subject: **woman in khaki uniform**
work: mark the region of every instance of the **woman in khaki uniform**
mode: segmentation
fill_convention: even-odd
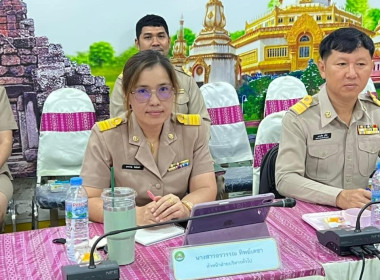
[[[150,50],[140,52],[128,60],[123,71],[123,89],[125,93],[126,103],[130,109],[126,118],[116,118],[97,123],[93,128],[85,155],[81,175],[89,197],[89,214],[92,221],[103,222],[102,202],[100,196],[103,189],[110,187],[110,166],[114,168],[116,186],[133,188],[137,193],[136,201],[137,207],[137,221],[138,225],[167,221],[172,219],[188,217],[193,204],[214,200],[216,195],[216,185],[212,160],[208,147],[207,126],[201,122],[200,116],[178,115],[179,121],[175,120],[172,113],[172,105],[177,96],[178,84],[174,70],[168,59],[159,53]],[[154,201],[147,195],[148,190],[155,196]]]
[[[0,224],[2,224],[9,200],[12,198],[13,192],[13,188],[11,180],[12,178],[6,162],[12,151],[12,130],[17,129],[17,125],[15,121],[6,92],[5,87],[0,87]]]

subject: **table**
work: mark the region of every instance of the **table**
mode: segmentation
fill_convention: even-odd
[[[324,269],[324,273],[327,279],[341,280],[354,279],[359,279],[360,272],[362,264],[361,260],[353,256],[349,256],[343,257],[339,256],[324,246],[320,244],[316,236],[316,230],[308,224],[302,220],[302,215],[308,213],[312,213],[332,211],[337,211],[337,208],[319,205],[297,201],[297,206],[291,209],[285,208],[272,209],[266,221],[271,227],[274,232],[280,232],[281,236],[285,235],[289,242],[293,243],[314,260],[321,264]],[[362,279],[378,279],[380,272],[380,260],[376,258],[371,259],[366,259],[366,265]]]
[[[298,202],[297,206],[291,209],[283,208],[272,208],[267,221],[270,234],[277,240],[282,266],[279,270],[216,278],[225,280],[234,279],[287,279],[301,277],[307,277],[315,279],[321,279],[327,271],[335,274],[335,270],[328,265],[345,264],[352,262],[352,267],[361,266],[357,259],[352,257],[340,257],[318,243],[314,229],[302,221],[301,217],[303,213],[331,211],[333,208]],[[53,244],[52,239],[64,237],[65,227],[55,227],[43,229],[5,234],[0,235],[0,279],[62,279],[61,272],[61,266],[70,264],[67,258],[64,245]],[[182,246],[182,236],[173,239],[147,247],[136,244],[136,256],[133,264],[120,267],[121,279],[174,279],[168,261],[171,248]],[[103,234],[103,224],[90,223],[90,237]],[[351,275],[341,279],[359,279]]]

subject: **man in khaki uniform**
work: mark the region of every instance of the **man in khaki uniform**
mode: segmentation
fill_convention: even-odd
[[[344,28],[335,31],[322,40],[320,47],[320,55],[319,70],[326,83],[314,97],[307,96],[291,108],[284,117],[281,137],[276,165],[276,183],[278,191],[283,195],[294,197],[301,200],[334,206],[344,209],[363,206],[371,200],[371,192],[367,190],[369,177],[374,170],[380,149],[380,136],[378,126],[380,122],[380,103],[375,94],[362,92],[371,74],[373,66],[372,58],[374,51],[374,45],[371,39],[364,33],[354,28]]]
[[[135,44],[139,51],[149,49],[155,50],[167,56],[169,51],[171,39],[170,39],[167,25],[165,21],[162,17],[155,15],[146,15],[137,22],[136,27],[136,35]],[[211,122],[201,92],[194,79],[189,75],[180,67],[175,67],[176,73],[180,88],[177,103],[173,105],[173,112],[189,114],[199,114],[209,128]],[[122,115],[126,110],[124,102],[124,94],[122,90],[122,74],[120,74],[115,83],[110,100],[110,116],[114,117]]]
[[[6,162],[12,151],[12,130],[17,130],[17,125],[15,121],[6,92],[5,87],[0,87],[0,224],[2,224],[7,208],[8,202],[12,197],[13,193],[12,178]]]

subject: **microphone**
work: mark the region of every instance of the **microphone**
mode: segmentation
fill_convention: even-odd
[[[284,207],[291,208],[296,205],[296,200],[293,198],[286,198],[275,202],[265,203],[253,206],[230,210],[207,214],[196,216],[159,223],[140,226],[118,230],[108,232],[99,237],[94,243],[91,248],[90,255],[89,265],[87,266],[72,265],[64,266],[61,269],[63,279],[70,280],[79,280],[90,279],[97,280],[106,279],[108,280],[119,279],[119,266],[116,261],[106,261],[101,263],[96,266],[94,260],[94,252],[98,243],[104,238],[108,236],[126,232],[155,227],[169,224],[186,222],[191,220],[195,220],[230,213],[240,212],[252,209],[271,207]]]
[[[374,204],[379,204],[380,201],[376,201],[374,202],[370,202],[364,205],[358,214],[356,222],[356,226],[354,230],[343,229],[327,230],[317,230],[317,237],[320,243],[336,253],[341,256],[351,255],[352,253],[351,248],[355,246],[373,245],[374,244],[380,243],[380,229],[376,227],[372,226],[367,227],[362,230],[360,227],[360,220],[361,216],[365,209]]]

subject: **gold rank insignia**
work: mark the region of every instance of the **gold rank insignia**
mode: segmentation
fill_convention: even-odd
[[[301,114],[309,108],[312,102],[312,96],[308,95],[305,96],[305,97],[291,107],[290,109],[299,115]]]
[[[109,130],[116,127],[122,123],[122,118],[120,117],[115,117],[117,118],[113,118],[97,122],[98,127],[101,132],[104,131]]]
[[[376,92],[372,92],[368,91],[367,94],[368,95],[372,98],[373,102],[378,106],[380,106],[380,102],[377,96],[377,93]]]
[[[190,76],[192,76],[192,74],[183,64],[182,68],[183,72]]]
[[[179,122],[185,125],[198,126],[199,126],[201,122],[201,118],[199,114],[177,114],[177,118],[178,122]]]
[[[364,135],[379,134],[379,129],[377,124],[372,124],[374,125],[359,125],[357,126],[358,134],[360,135]]]
[[[123,73],[120,73],[118,76],[118,78],[122,79],[123,77]]]

